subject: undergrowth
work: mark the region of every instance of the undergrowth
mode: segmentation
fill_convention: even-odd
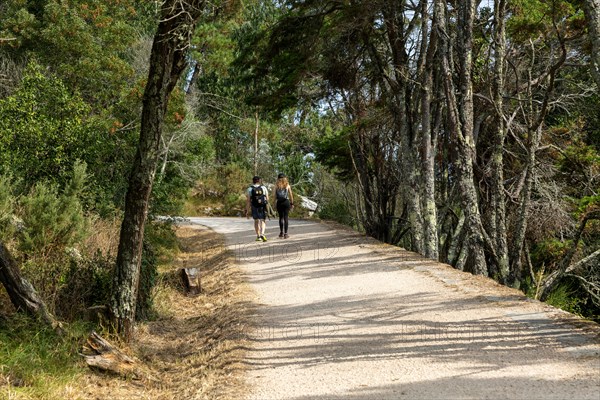
[[[19,314],[0,318],[0,399],[61,399],[72,398],[71,391],[78,378],[83,372],[81,358],[78,354],[85,338],[90,329],[90,325],[82,322],[64,325],[65,333],[61,336],[57,335],[54,331],[33,321],[29,317]]]

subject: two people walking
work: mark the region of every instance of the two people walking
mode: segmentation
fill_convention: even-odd
[[[257,237],[255,241],[261,241],[266,242],[267,240],[265,233],[266,229],[266,224],[267,208],[269,204],[269,196],[267,188],[262,183],[262,179],[258,176],[254,176],[252,185],[248,189],[246,195],[246,217],[249,218],[250,210],[254,221],[254,226]],[[287,178],[284,174],[279,174],[278,178],[273,190],[273,196],[276,200],[276,207],[279,218],[280,238],[288,238],[289,217],[289,213],[293,206],[293,194]]]

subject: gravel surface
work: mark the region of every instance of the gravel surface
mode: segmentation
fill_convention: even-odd
[[[333,228],[328,224],[308,221],[290,221],[290,239],[279,239],[277,221],[268,221],[268,242],[256,244],[252,221],[239,218],[190,218],[191,223],[205,225],[226,236],[258,297],[258,328],[252,333],[253,347],[249,350],[247,380],[252,390],[246,399],[571,399],[600,399],[600,327],[539,302],[529,300],[519,292],[499,285],[488,279],[467,274],[395,247],[385,245],[345,229]]]

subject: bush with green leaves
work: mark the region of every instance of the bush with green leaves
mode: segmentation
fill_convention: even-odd
[[[22,178],[29,188],[36,181],[52,181],[62,186],[69,177],[73,163],[78,159],[85,160],[91,137],[86,118],[90,112],[89,107],[77,96],[70,93],[62,82],[57,78],[45,76],[41,66],[31,61],[24,73],[23,79],[17,91],[7,98],[0,100],[0,172],[12,174],[16,178]]]
[[[323,219],[328,220],[332,220],[349,226],[353,226],[354,220],[352,216],[352,211],[347,203],[341,199],[329,199],[329,201],[322,205],[318,212],[318,216]]]
[[[26,195],[15,196],[18,184],[7,175],[0,176],[0,239],[10,243],[15,257],[19,262],[26,277],[46,301],[51,311],[56,308],[58,295],[65,284],[70,262],[73,258],[79,258],[80,245],[88,233],[89,217],[85,215],[80,199],[85,190],[86,175],[86,165],[82,163],[75,163],[69,180],[64,188],[60,189],[55,182],[37,182]]]
[[[76,163],[73,169],[73,176],[61,194],[56,184],[39,182],[32,188],[28,196],[23,197],[21,201],[23,227],[20,231],[19,238],[19,249],[30,257],[40,258],[48,260],[50,256],[55,259],[60,258],[67,247],[76,246],[87,235],[88,221],[84,214],[82,205],[79,199],[83,191],[86,178],[86,164]]]

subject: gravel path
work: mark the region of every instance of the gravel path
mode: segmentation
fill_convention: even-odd
[[[276,221],[268,222],[268,243],[255,243],[252,221],[238,218],[190,218],[192,223],[207,226],[225,235],[258,295],[260,327],[253,334],[254,345],[249,352],[247,379],[252,390],[246,399],[545,399],[600,399],[600,328],[539,302],[526,299],[516,291],[498,285],[490,280],[464,273],[398,248],[385,245],[343,229],[334,229],[323,223],[291,220],[290,239],[278,239]]]

